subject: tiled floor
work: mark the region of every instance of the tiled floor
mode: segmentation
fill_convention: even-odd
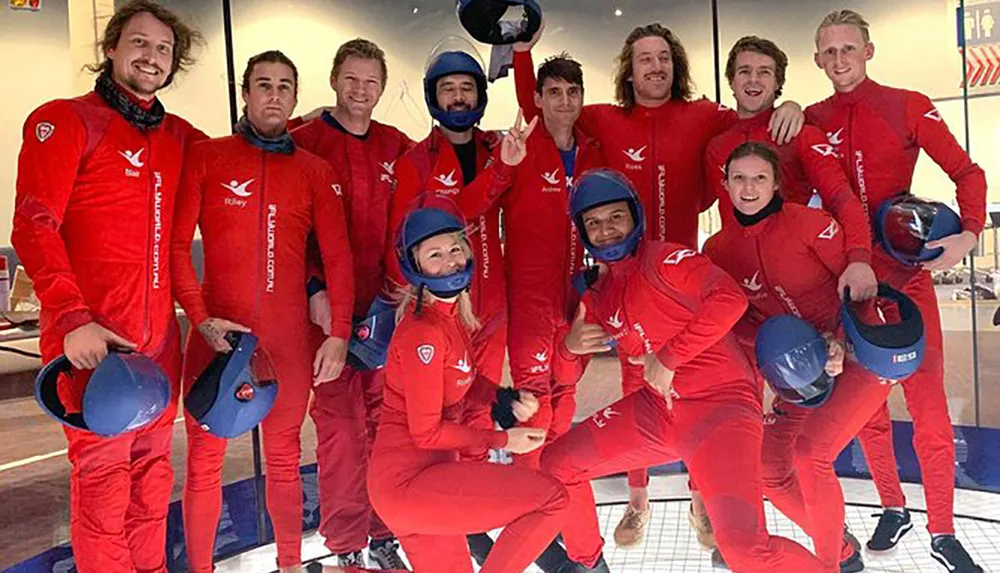
[[[610,542],[605,549],[606,559],[614,573],[714,573],[708,553],[699,547],[685,519],[688,506],[685,476],[655,476],[651,484],[652,496],[660,501],[655,502],[646,542],[634,550],[618,550]],[[963,491],[956,497],[956,524],[957,534],[974,559],[988,572],[1000,572],[1000,495]],[[944,570],[929,555],[930,538],[925,529],[927,515],[913,511],[914,529],[903,538],[895,552],[879,558],[865,553],[866,571],[874,573],[931,573]],[[851,529],[863,542],[870,536],[878,520],[870,516],[876,499],[873,484],[864,480],[842,480],[848,502],[847,519]],[[594,485],[599,505],[598,511],[605,539],[611,539],[613,530],[624,510],[627,490],[623,477],[596,481]],[[217,565],[217,573],[246,573],[267,572],[274,569],[274,547],[268,546],[242,555]],[[808,538],[792,523],[768,504],[766,508],[769,528],[772,533],[793,538],[811,548]],[[305,538],[304,557],[313,559],[327,554],[318,535],[311,534]],[[920,486],[907,484],[906,492],[912,508],[922,507],[923,495]],[[324,564],[335,564],[331,559],[325,559]],[[529,573],[539,573],[533,567]]]

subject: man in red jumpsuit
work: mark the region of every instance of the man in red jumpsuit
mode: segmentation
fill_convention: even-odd
[[[133,1],[121,7],[108,22],[101,44],[104,57],[94,91],[83,96],[45,103],[26,119],[18,164],[17,191],[11,241],[33,282],[42,305],[40,347],[44,363],[64,353],[78,370],[91,370],[106,356],[108,344],[131,348],[154,359],[173,382],[172,401],[159,420],[137,431],[110,438],[65,427],[72,467],[70,536],[78,572],[85,573],[166,572],[165,544],[166,520],[173,482],[170,454],[180,366],[179,331],[174,312],[167,255],[174,202],[186,145],[205,136],[179,117],[167,114],[155,94],[191,63],[190,47],[200,36],[169,11],[150,1]],[[70,411],[80,411],[87,375],[60,380],[60,398]]]
[[[541,467],[559,479],[570,493],[570,507],[561,529],[569,556],[585,571],[607,571],[591,479],[649,465],[683,460],[701,488],[719,543],[733,570],[754,573],[772,572],[809,573],[821,571],[819,563],[804,547],[790,540],[768,535],[763,509],[760,457],[763,423],[758,387],[753,368],[730,331],[747,309],[747,299],[736,281],[696,251],[681,244],[643,240],[642,209],[627,179],[610,169],[588,172],[575,186],[569,208],[586,248],[608,268],[584,294],[576,319],[558,347],[561,359],[570,360],[615,342],[624,377],[635,378],[640,389],[603,409],[544,449]],[[605,333],[595,336],[591,329],[599,326]]]
[[[512,187],[502,198],[505,233],[505,261],[509,318],[508,351],[514,388],[530,391],[540,400],[539,413],[529,421],[530,425],[548,430],[547,439],[549,443],[568,430],[575,410],[575,380],[566,380],[551,368],[559,361],[553,361],[556,331],[570,320],[579,298],[572,284],[574,274],[586,268],[584,249],[566,212],[568,190],[575,176],[601,164],[601,153],[595,142],[576,127],[584,96],[582,69],[578,63],[564,55],[548,59],[539,69],[535,100],[542,112],[543,129],[537,129],[528,140],[528,156],[517,168]],[[515,457],[515,462],[537,467],[541,450]]]
[[[341,373],[346,357],[354,294],[351,255],[342,203],[334,188],[336,181],[332,168],[323,160],[295,146],[285,127],[297,99],[298,73],[293,63],[281,52],[271,50],[250,58],[243,76],[242,93],[247,112],[232,136],[197,143],[188,153],[175,213],[171,258],[175,295],[198,332],[192,331],[187,341],[183,372],[184,387],[190,388],[218,352],[231,351],[223,336],[228,331],[250,330],[257,335],[279,385],[276,403],[261,424],[267,468],[267,509],[274,526],[278,554],[277,563],[281,571],[298,571],[301,564],[302,524],[302,490],[299,472],[301,429],[314,382],[333,380]],[[215,535],[221,510],[222,467],[227,440],[208,433],[193,416],[186,416],[188,459],[183,504],[189,568],[192,573],[211,573]],[[307,299],[301,294],[307,265],[306,241],[314,230],[327,280],[334,292],[328,297],[330,333],[314,356],[309,343],[311,328]],[[191,259],[191,242],[196,226],[200,227],[205,253],[205,278],[200,287]]]
[[[514,161],[500,153],[502,138],[498,132],[486,132],[475,127],[485,110],[487,101],[486,77],[477,59],[462,51],[446,51],[433,58],[424,77],[427,104],[432,116],[440,124],[432,129],[431,134],[403,156],[396,164],[397,187],[392,199],[389,228],[393,232],[423,194],[442,196],[453,199],[472,226],[469,239],[476,257],[476,267],[470,291],[475,313],[482,324],[473,341],[479,374],[500,386],[506,344],[507,320],[503,256],[500,243],[500,222],[498,197],[510,187],[515,166],[523,159],[523,155]],[[404,283],[398,264],[393,256],[386,258],[389,273],[387,289],[394,290]],[[487,411],[478,413],[478,424],[493,427]],[[530,124],[526,129],[529,136],[535,125]],[[485,458],[485,448],[476,456]],[[519,131],[520,116],[514,129]]]
[[[591,104],[583,108],[578,124],[580,129],[598,142],[606,165],[626,175],[635,186],[646,211],[646,223],[650,238],[698,247],[698,215],[704,208],[705,186],[703,164],[705,150],[711,138],[729,128],[737,119],[733,111],[705,99],[694,100],[689,61],[684,47],[670,30],[656,23],[633,29],[618,56],[615,78],[617,104]],[[615,536],[617,542],[630,547],[641,542],[650,515],[647,490],[648,476],[644,469],[629,473],[630,503]],[[519,104],[529,118],[536,115],[534,70],[530,50],[541,36],[541,30],[529,43],[515,44],[514,71]],[[785,144],[800,131],[803,119],[800,107],[793,102],[784,102],[771,119],[773,139]],[[623,396],[639,389],[623,380]]]
[[[913,170],[921,148],[955,181],[963,232],[928,244],[928,248],[943,247],[943,255],[919,268],[905,267],[877,248],[873,255],[876,275],[913,299],[921,310],[926,332],[926,353],[919,370],[901,383],[914,426],[914,445],[920,462],[928,510],[928,529],[932,537],[931,554],[951,571],[965,573],[979,570],[954,535],[953,513],[955,450],[944,385],[942,328],[930,271],[952,268],[974,248],[985,221],[986,178],[984,173],[958,144],[929,98],[917,92],[883,86],[867,77],[866,65],[874,53],[866,21],[856,12],[846,10],[830,13],[817,28],[815,61],[832,82],[835,94],[807,110],[809,121],[826,131],[828,142],[848,172],[853,188],[868,213],[873,215],[884,200],[911,188]],[[901,495],[887,504],[878,528],[868,544],[870,550],[881,551],[891,549],[911,523]],[[873,457],[872,440],[892,441],[884,410],[880,431],[863,431],[860,435],[877,482],[898,482],[895,466]]]
[[[353,317],[364,317],[384,283],[386,245],[389,237],[388,218],[397,161],[413,144],[401,131],[373,120],[371,115],[383,92],[388,77],[384,53],[375,43],[357,38],[342,45],[335,56],[329,82],[336,94],[336,106],[291,133],[297,145],[325,159],[337,170],[347,213],[348,230],[353,253],[355,285]],[[368,545],[370,558],[381,568],[405,568],[392,533],[371,509],[366,490],[367,461],[377,426],[384,375],[383,371],[359,371],[348,364],[338,380],[318,386],[309,412],[316,426],[318,474],[321,519],[319,529],[328,550],[339,555],[342,565],[361,565],[363,548]],[[320,276],[310,282],[310,304],[315,320],[327,331],[329,322],[327,292]]]
[[[821,129],[807,124],[791,143],[776,148],[781,160],[782,197],[786,201],[804,205],[809,203],[814,188],[818,193],[824,208],[835,216],[844,229],[848,246],[848,266],[839,280],[838,291],[849,285],[853,296],[860,300],[875,295],[876,281],[871,265],[871,233],[868,220],[859,201],[854,195],[841,165],[832,152]],[[731,152],[741,144],[750,141],[769,143],[768,125],[774,113],[774,101],[781,95],[787,66],[787,55],[771,41],[752,36],[739,39],[729,53],[725,73],[737,103],[738,121],[730,129],[711,140],[705,154],[705,176],[708,187],[706,201],[713,202],[718,198],[720,216],[724,226],[734,222],[732,203],[724,186],[724,165]]]

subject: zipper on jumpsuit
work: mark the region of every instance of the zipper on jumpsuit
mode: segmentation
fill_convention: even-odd
[[[264,213],[264,205],[266,201],[266,163],[267,153],[260,149],[260,190],[258,204],[259,233],[258,244],[264,248],[259,251],[263,256],[258,256],[258,272],[255,291],[255,304],[251,318],[254,325],[246,325],[255,329],[261,322],[260,318],[262,281],[266,283],[266,263],[262,262],[266,260],[268,251],[267,246],[267,225]]]
[[[148,207],[147,224],[147,236],[146,263],[150,265],[150,271],[146,277],[145,299],[143,306],[143,316],[142,335],[138,348],[145,348],[152,338],[150,324],[150,308],[153,296],[152,290],[153,276],[156,271],[152,267],[154,243],[156,209],[155,176],[153,161],[154,154],[152,147],[152,141],[147,132],[142,133],[149,151],[147,157],[147,203]]]

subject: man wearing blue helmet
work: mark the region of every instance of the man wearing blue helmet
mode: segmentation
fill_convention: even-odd
[[[430,114],[438,123],[429,136],[400,158],[396,168],[397,184],[390,212],[389,228],[395,231],[409,211],[428,197],[447,197],[455,201],[465,217],[473,222],[468,241],[477,257],[475,271],[470,287],[473,306],[484,326],[477,331],[473,344],[480,373],[496,384],[501,382],[507,327],[504,273],[500,240],[500,221],[499,206],[489,204],[511,185],[514,169],[526,156],[525,141],[535,128],[536,120],[522,128],[520,116],[507,135],[479,130],[476,126],[484,113],[487,100],[485,75],[472,47],[466,49],[440,49],[430,59],[424,79],[425,97]],[[406,284],[394,255],[386,257],[388,283]],[[485,428],[492,424],[487,410],[473,414]],[[483,449],[475,455],[484,459],[488,451]]]
[[[645,240],[643,209],[629,181],[617,171],[592,170],[580,176],[570,199],[570,212],[585,248],[608,268],[586,291],[572,326],[558,347],[561,361],[606,350],[614,341],[622,364],[622,375],[640,389],[597,413],[545,448],[540,465],[567,486],[571,507],[562,522],[562,533],[569,557],[577,563],[573,571],[609,571],[602,556],[603,542],[590,480],[626,470],[682,460],[701,489],[720,546],[734,570],[752,573],[807,573],[823,571],[818,561],[802,546],[790,540],[768,535],[763,508],[760,455],[763,432],[762,412],[753,368],[730,331],[747,308],[747,300],[736,281],[698,252],[681,244]]]

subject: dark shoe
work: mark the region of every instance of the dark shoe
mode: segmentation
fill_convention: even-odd
[[[354,552],[346,553],[337,555],[338,566],[343,567],[354,566],[364,568],[365,566],[365,562],[363,552],[359,550]]]
[[[983,573],[983,569],[976,565],[968,553],[954,535],[940,535],[933,538],[931,545],[931,556],[940,563],[952,573]]]
[[[399,542],[394,538],[390,538],[385,540],[372,540],[369,546],[369,560],[374,568],[382,570],[407,570],[410,568],[398,553],[400,546]]]
[[[493,547],[493,540],[485,533],[467,535],[467,540],[471,556],[481,568]]]
[[[840,564],[840,573],[858,573],[865,570],[865,566],[860,552],[856,550],[853,550],[849,557],[842,560]]]
[[[535,561],[535,565],[545,573],[558,573],[562,567],[571,562],[563,546],[559,543],[558,539],[554,539],[539,556]]]
[[[577,563],[569,561],[557,570],[556,573],[610,573],[610,569],[604,559],[602,554],[593,568]]]
[[[869,551],[877,553],[886,552],[894,549],[902,537],[913,528],[909,511],[905,509],[901,512],[887,509],[880,514],[873,514],[872,517],[879,517],[879,522],[871,538],[866,545]]]

